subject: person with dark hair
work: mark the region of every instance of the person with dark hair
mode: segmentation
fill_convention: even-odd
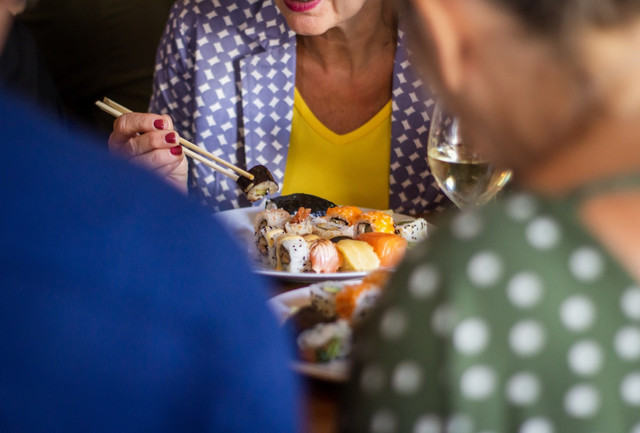
[[[412,17],[411,35],[416,59],[436,85],[447,108],[457,114],[465,137],[498,166],[513,168],[518,188],[487,207],[455,215],[424,243],[413,249],[392,279],[379,307],[355,337],[353,373],[346,399],[343,432],[490,433],[640,432],[640,169],[640,2],[628,0],[403,0],[407,16]]]
[[[251,272],[245,256],[221,225],[165,184],[92,146],[95,140],[76,132],[63,132],[48,117],[3,91],[0,97],[0,123],[6,145],[14,149],[0,173],[0,289],[0,431],[4,433],[45,433],[96,432],[100,433],[275,432],[298,432],[299,403],[296,382],[289,368],[290,348],[272,312],[266,306],[267,286]],[[0,0],[0,44],[10,25],[12,0]]]

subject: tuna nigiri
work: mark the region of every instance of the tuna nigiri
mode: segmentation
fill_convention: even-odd
[[[334,243],[327,239],[317,239],[310,242],[310,258],[312,270],[317,273],[330,273],[337,272],[341,264],[341,259]]]
[[[393,267],[401,261],[405,254],[408,242],[402,237],[398,235],[378,232],[371,232],[358,235],[356,239],[366,242],[373,247],[375,253],[378,257],[380,261],[380,266],[387,267]]]

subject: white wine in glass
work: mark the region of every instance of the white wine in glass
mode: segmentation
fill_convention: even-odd
[[[510,179],[512,174],[510,170],[497,168],[477,153],[470,143],[463,140],[460,134],[459,120],[454,116],[446,112],[439,102],[435,109],[429,135],[428,150],[428,159],[432,174],[443,191],[460,209],[467,209],[485,204],[499,192]]]

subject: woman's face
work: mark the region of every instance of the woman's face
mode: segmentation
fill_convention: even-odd
[[[330,29],[342,25],[357,16],[364,8],[367,3],[379,2],[381,0],[274,0],[277,6],[283,15],[291,29],[299,35],[310,36],[321,35]]]

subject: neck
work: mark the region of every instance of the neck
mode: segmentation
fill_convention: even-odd
[[[312,59],[326,70],[347,69],[353,73],[366,69],[370,62],[380,54],[381,50],[390,46],[395,50],[396,36],[396,29],[395,14],[387,2],[375,0],[377,1],[367,1],[361,10],[352,18],[330,29],[322,35],[312,36],[298,36],[298,54]]]
[[[632,24],[621,30],[594,31],[583,38],[582,62],[598,107],[588,122],[581,123],[581,129],[547,160],[538,161],[535,166],[520,174],[520,180],[528,187],[546,195],[562,195],[585,184],[631,172],[640,172],[640,86],[637,78],[640,74],[640,55],[637,51],[637,44],[640,40],[640,25]]]

